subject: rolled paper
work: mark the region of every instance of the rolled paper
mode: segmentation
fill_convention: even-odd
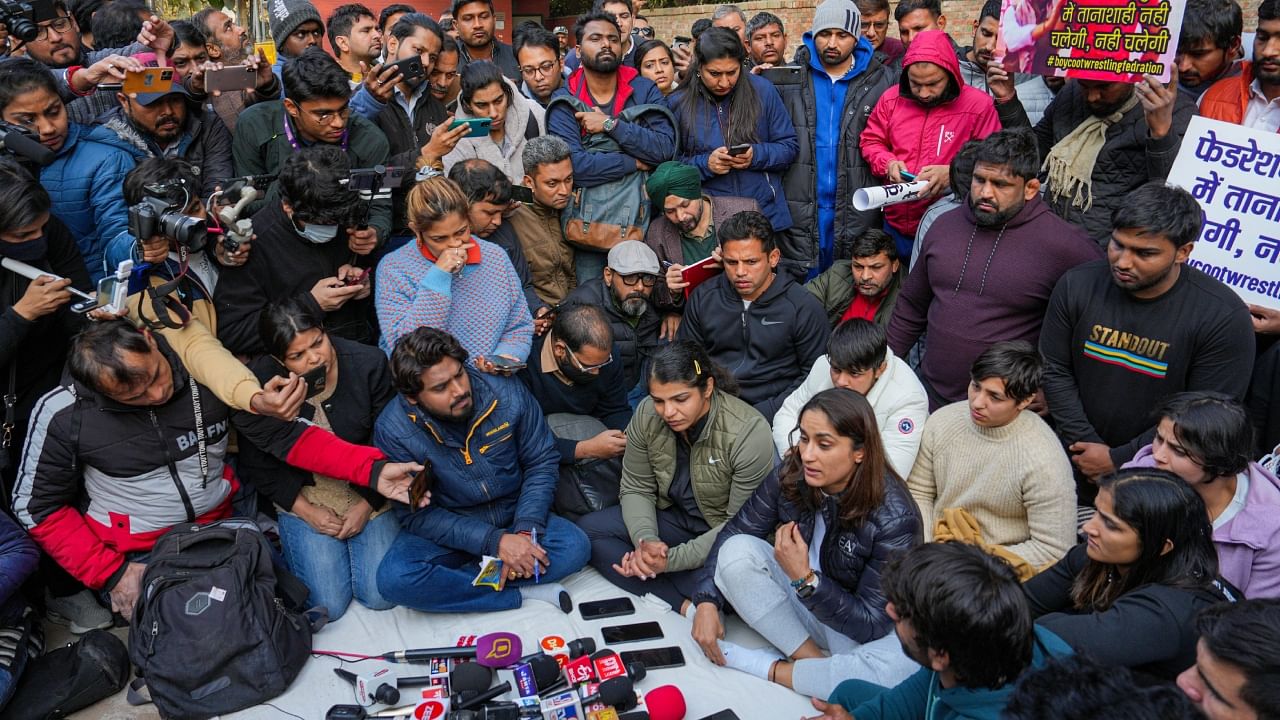
[[[928,185],[928,181],[917,180],[913,182],[868,187],[859,189],[854,193],[852,201],[855,209],[859,211],[865,211],[880,208],[884,206],[918,199],[919,195],[923,192]]]

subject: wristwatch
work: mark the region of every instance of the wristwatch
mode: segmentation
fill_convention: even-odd
[[[795,589],[797,596],[802,599],[810,597],[817,589],[820,583],[820,579],[816,572],[812,571],[802,580],[798,583],[793,582],[792,584]]]
[[[616,126],[617,122],[616,118],[611,117],[606,119],[603,123],[603,129],[606,134],[611,133]]]

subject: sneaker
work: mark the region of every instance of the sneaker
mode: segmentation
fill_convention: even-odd
[[[52,597],[46,593],[46,617],[52,622],[69,627],[71,633],[79,635],[94,629],[108,629],[114,625],[112,613],[107,609],[102,607],[88,590],[82,590],[74,595],[63,597]]]

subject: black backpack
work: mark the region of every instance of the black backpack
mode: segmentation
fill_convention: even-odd
[[[280,571],[294,595],[288,603],[278,595],[278,577],[267,540],[252,520],[232,518],[202,526],[191,524],[176,525],[156,542],[146,566],[129,637],[129,655],[162,718],[205,718],[253,706],[282,694],[300,672],[310,652],[312,628],[297,609],[305,598],[305,585],[300,599],[292,588],[302,584],[288,572]],[[140,702],[136,695],[131,693],[130,702]]]

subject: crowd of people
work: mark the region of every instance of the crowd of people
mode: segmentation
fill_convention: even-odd
[[[57,0],[34,34],[0,32],[0,381],[3,397],[0,623],[29,631],[32,609],[78,633],[131,621],[152,547],[173,526],[245,515],[271,531],[282,562],[335,621],[352,605],[446,613],[575,606],[561,581],[589,565],[624,592],[654,595],[684,617],[707,660],[811,696],[821,718],[1280,718],[1280,398],[1280,308],[1253,306],[1189,262],[1205,217],[1195,197],[1166,180],[1194,114],[1273,133],[1280,129],[1280,0],[1258,3],[1249,42],[1237,0],[1187,0],[1171,82],[1071,80],[1008,72],[996,59],[1001,0],[949,25],[939,0],[821,0],[804,29],[726,4],[668,45],[632,0],[599,0],[569,28],[523,24],[503,43],[491,0],[457,0],[438,18],[406,5],[342,5],[326,18],[307,0],[267,3],[272,61],[230,13],[210,7],[179,21],[132,0]],[[857,188],[925,180],[919,199],[861,212],[850,201]],[[123,308],[73,309],[81,289],[128,282]],[[26,650],[0,652],[0,705],[19,685]],[[725,640],[725,614],[733,613],[769,643],[753,649]],[[131,80],[153,67],[172,68],[172,85],[126,92]],[[482,557],[501,560],[501,590],[471,582]]]

